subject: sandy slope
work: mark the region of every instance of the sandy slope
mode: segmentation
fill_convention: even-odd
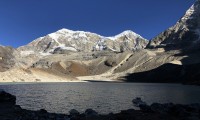
[[[113,81],[119,81],[118,79],[130,73],[142,72],[154,69],[166,63],[183,64],[179,61],[185,57],[181,56],[176,56],[174,55],[180,52],[178,51],[165,52],[159,49],[155,50],[143,50],[135,52],[131,52],[117,53],[106,51],[108,52],[98,52],[80,53],[62,54],[58,54],[40,57],[33,56],[28,56],[29,59],[26,59],[27,61],[21,58],[16,60],[16,65],[15,67],[4,72],[0,72],[0,82],[70,82],[74,81],[79,82],[87,80]],[[34,61],[32,61],[31,57],[34,57]],[[20,67],[20,63],[24,63]]]
[[[1,73],[0,74],[0,82],[73,82],[71,81],[75,82],[79,82],[79,80],[78,79],[66,76],[65,77],[63,76],[55,75],[54,73],[48,72],[41,70],[32,69],[32,70],[15,69],[14,69]]]

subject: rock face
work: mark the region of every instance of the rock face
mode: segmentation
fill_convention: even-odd
[[[199,64],[181,65],[177,65],[169,63],[167,63],[155,69],[148,71],[138,73],[128,74],[130,75],[126,76],[126,80],[129,82],[138,82],[161,83],[178,83],[191,84],[200,85],[200,69],[199,71],[200,64],[198,63]],[[162,77],[165,76],[164,78]],[[175,73],[177,74],[174,74]],[[144,76],[146,77],[143,77]]]
[[[37,52],[41,54],[64,54],[70,52],[81,52],[100,51],[104,50],[119,51],[131,51],[145,48],[148,43],[148,41],[139,35],[131,31],[125,31],[122,33],[113,37],[106,37],[93,33],[81,31],[74,31],[66,29],[62,29],[55,32],[47,35],[43,37],[41,37],[37,39],[25,46],[18,48],[19,52],[20,50],[22,55],[23,53],[24,55],[37,53]]]
[[[147,46],[147,48],[154,50],[157,49],[164,49],[165,53],[171,53],[174,51],[181,51],[181,53],[175,54],[170,56],[177,57],[183,57],[178,60],[181,63],[177,63],[177,61],[165,62],[156,68],[149,70],[145,71],[136,73],[129,74],[126,78],[126,80],[134,82],[138,81],[143,82],[176,82],[181,83],[179,82],[190,84],[200,84],[199,75],[200,77],[199,68],[198,70],[200,57],[199,58],[200,50],[200,0],[196,0],[196,2],[187,10],[185,14],[176,24],[160,34],[151,40]],[[142,77],[145,76],[147,77]],[[162,77],[165,76],[164,78]]]
[[[15,63],[15,61],[14,58],[15,60],[14,54],[13,56],[15,50],[14,49],[10,47],[6,47],[0,46],[0,72],[3,72],[13,67]]]
[[[197,0],[189,9],[185,14],[175,25],[158,35],[157,37],[153,38],[147,47],[148,48],[162,47],[169,48],[169,50],[176,49],[194,49],[194,47],[197,47],[198,49],[200,42],[200,0]]]

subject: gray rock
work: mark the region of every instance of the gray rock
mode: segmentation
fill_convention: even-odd
[[[97,112],[92,109],[88,109],[85,111],[85,115],[88,116],[97,116],[99,114]]]
[[[17,105],[15,105],[14,110],[17,114],[18,113],[22,111],[22,110],[21,106]]]
[[[39,112],[41,114],[47,114],[48,112],[44,109],[40,109]]]
[[[80,114],[77,110],[73,109],[72,108],[69,112],[69,113],[71,116],[75,116]]]
[[[154,103],[150,106],[152,111],[164,114],[164,113],[168,113],[170,108],[174,106],[175,105],[171,103],[167,104],[164,104]]]
[[[141,100],[142,99],[138,97],[134,99],[133,98],[132,103],[135,105],[133,106],[139,107],[141,105],[146,105],[146,103],[145,102]]]
[[[15,57],[16,57],[14,53],[17,51],[13,48],[11,47],[6,47],[0,46],[0,72],[4,72],[8,70],[14,66],[16,61]]]
[[[147,47],[148,48],[155,48],[163,47],[170,50],[179,48],[180,49],[193,49],[200,46],[197,45],[200,43],[200,1],[198,0],[196,0],[195,4],[192,6],[190,8],[185,14],[176,24],[160,34],[151,40]]]
[[[4,104],[15,105],[16,103],[16,96],[10,94],[5,92],[6,91],[0,91],[0,104]]]
[[[117,63],[115,61],[107,60],[104,62],[105,65],[109,67],[113,67],[117,65]]]

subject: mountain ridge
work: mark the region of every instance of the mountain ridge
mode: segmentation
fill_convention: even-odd
[[[67,29],[64,28],[57,31],[36,39],[24,46],[22,46],[18,48],[17,49],[21,51],[36,51],[42,53],[55,53],[59,51],[75,51],[73,52],[82,51],[88,52],[91,51],[96,51],[107,50],[116,51],[120,52],[123,48],[123,51],[132,50],[144,49],[148,43],[148,40],[147,40],[141,36],[130,30],[127,30],[115,36],[109,37],[102,36],[98,34],[89,32],[81,31],[74,31]],[[36,46],[36,49],[32,48]]]
[[[196,43],[200,43],[200,4],[200,0],[196,0],[196,1],[186,12],[181,19],[177,21],[177,23],[173,26],[162,32],[151,40],[147,46],[147,48],[152,48],[163,47],[170,50],[171,49],[189,49],[193,47],[196,47]]]

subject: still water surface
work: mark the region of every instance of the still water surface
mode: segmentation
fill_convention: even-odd
[[[118,112],[125,109],[134,108],[132,104],[132,99],[136,97],[140,97],[149,104],[154,103],[152,102],[166,103],[170,102],[184,104],[196,103],[200,103],[200,86],[193,86],[174,84],[157,84],[135,83],[45,83],[43,84],[14,84],[6,85],[1,84],[0,89],[3,89],[8,92],[12,94],[17,96],[17,104],[22,106],[22,108],[33,110],[38,110],[43,108],[50,112],[63,113],[67,113],[71,109],[76,109],[81,112],[88,108],[91,108],[101,113]]]

